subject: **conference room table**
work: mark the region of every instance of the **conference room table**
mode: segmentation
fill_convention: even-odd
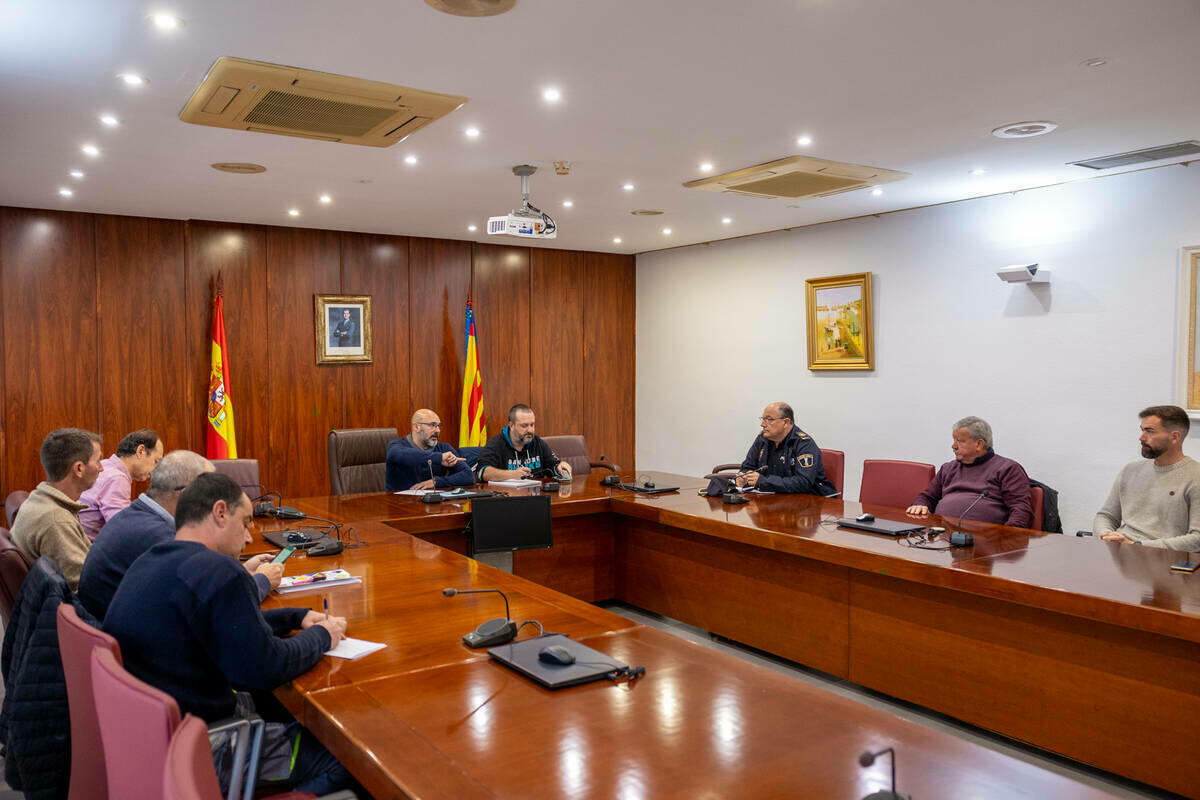
[[[389,493],[303,498],[288,504],[353,529],[364,545],[328,559],[292,558],[287,574],[342,565],[364,583],[327,589],[332,613],[349,617],[351,635],[389,646],[354,662],[328,658],[280,692],[286,703],[379,797],[706,796],[859,797],[882,786],[883,766],[861,769],[853,759],[859,750],[898,745],[900,789],[921,797],[1076,797],[1084,788],[1069,782],[1049,788],[1050,775],[738,660],[692,645],[591,605],[597,600],[619,600],[1049,750],[1187,796],[1200,796],[1200,782],[1186,749],[1200,731],[1200,580],[1168,569],[1176,553],[967,521],[975,545],[937,550],[906,547],[903,540],[838,527],[837,518],[869,511],[882,519],[908,519],[901,510],[809,496],[759,495],[739,507],[697,495],[705,479],[651,472],[657,485],[679,485],[680,492],[646,496],[599,484],[599,475],[580,477],[551,494],[555,547],[514,553],[513,575],[463,557],[470,501],[429,504]],[[460,636],[504,609],[497,595],[442,596],[442,587],[505,589],[517,620],[535,619],[615,657],[647,666],[647,675],[630,685],[605,682],[550,692],[463,646]],[[321,607],[320,593],[267,601]]]

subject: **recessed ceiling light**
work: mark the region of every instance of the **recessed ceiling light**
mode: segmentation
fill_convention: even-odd
[[[544,89],[542,93],[543,99],[547,102],[553,103],[558,102],[561,98],[561,91],[557,88],[549,87]]]
[[[81,146],[81,151],[86,155],[90,157],[97,157],[100,153],[100,149],[93,144],[88,143]]]
[[[162,12],[151,14],[151,20],[157,29],[164,32],[173,31],[179,28],[181,24],[181,20],[177,17],[169,13]]]
[[[562,202],[563,207],[569,208],[573,207],[573,201],[569,199],[567,199]]]
[[[973,176],[979,176],[985,174],[986,170],[982,168],[974,168],[969,171],[969,174]]]
[[[80,170],[73,170],[69,173],[72,178],[78,179],[82,179],[85,177],[85,173]]]
[[[622,243],[622,241],[621,237],[614,237],[613,240],[612,240],[614,244],[618,244]]]
[[[635,187],[634,184],[630,183],[625,183],[622,188],[626,191],[633,191]]]
[[[725,217],[720,221],[724,224],[730,224],[732,221],[732,219],[728,217]]]
[[[147,84],[147,81],[141,76],[135,73],[124,73],[118,76],[127,86],[134,87],[141,87]]]
[[[323,204],[327,204],[331,203],[332,199],[330,195],[326,194],[322,194],[319,198],[319,202]]]
[[[1047,134],[1058,128],[1058,124],[1050,121],[1026,121],[1004,125],[992,130],[992,135],[998,138],[1027,138]]]
[[[59,194],[64,197],[69,197],[73,196],[73,192],[71,189],[63,187],[58,190]]]
[[[413,165],[417,164],[418,158],[414,155],[410,154],[405,157],[404,161],[406,164]]]
[[[469,225],[468,225],[467,229],[469,232],[473,232],[477,231],[477,226],[473,224]]]
[[[876,197],[880,196],[884,193],[882,188],[877,187],[871,191],[872,196]]]
[[[802,147],[806,147],[811,145],[813,140],[810,135],[803,135],[798,137],[796,141],[797,145]]]
[[[464,134],[469,138],[477,138],[480,134],[480,130],[476,127],[471,126],[465,129]]]
[[[104,125],[108,127],[115,127],[119,125],[119,121],[118,118],[111,114],[103,114],[99,116],[99,121]]]
[[[673,232],[671,228],[663,228],[661,232],[665,235],[669,235]]]
[[[288,215],[294,217],[298,217],[300,214],[300,210],[293,208],[288,210]]]
[[[1107,59],[1098,57],[1096,58],[1090,58],[1081,62],[1083,66],[1090,67],[1100,67],[1105,65],[1108,63]]]
[[[711,162],[704,162],[699,165],[699,170],[706,173],[712,171],[714,167]]]

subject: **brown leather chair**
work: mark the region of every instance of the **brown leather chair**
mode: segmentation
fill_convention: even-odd
[[[393,427],[331,430],[328,437],[328,456],[332,494],[337,495],[356,493],[383,492],[386,488],[386,455],[388,443],[399,436],[397,429]]]
[[[0,527],[0,619],[7,628],[21,586],[31,567],[31,563],[10,538],[8,529]]]
[[[8,527],[11,529],[17,515],[19,508],[28,497],[30,493],[24,490],[15,490],[7,496],[5,504]]]
[[[261,483],[259,462],[257,459],[240,458],[236,459],[210,459],[216,471],[231,478],[236,481],[251,498],[262,495],[265,490]]]
[[[593,467],[606,469],[614,473],[619,473],[619,466],[610,462],[602,455],[600,461],[590,461],[588,453],[585,437],[581,435],[560,435],[542,437],[543,441],[549,446],[560,459],[569,463],[571,467],[573,476],[589,475]]]

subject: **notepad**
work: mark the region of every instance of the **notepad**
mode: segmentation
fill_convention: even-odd
[[[335,586],[346,585],[363,582],[361,578],[353,576],[343,568],[309,574],[285,577],[281,579],[280,584],[276,591],[280,594],[288,594],[308,590],[319,590]]]
[[[372,642],[346,637],[333,649],[326,651],[325,655],[351,660],[356,660],[366,655],[388,647],[385,643]]]
[[[516,488],[539,487],[543,484],[540,480],[528,479],[510,479],[506,480],[493,481],[489,480],[487,484],[511,488]]]

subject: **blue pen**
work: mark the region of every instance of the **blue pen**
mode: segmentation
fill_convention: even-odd
[[[324,613],[327,618],[329,614],[329,609],[328,598],[326,595],[323,599],[324,605]]]

